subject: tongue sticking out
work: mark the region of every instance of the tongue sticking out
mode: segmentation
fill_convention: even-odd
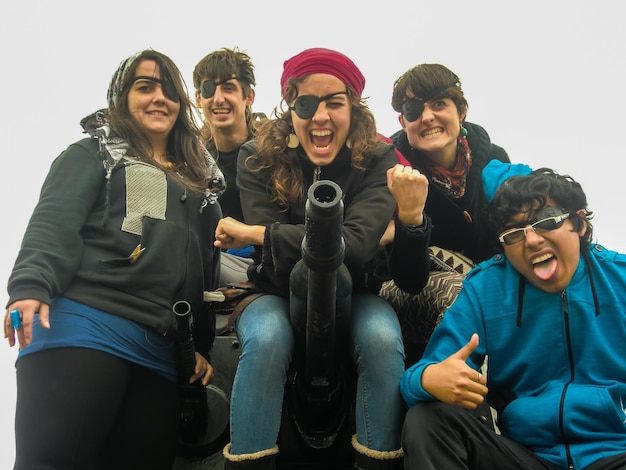
[[[536,276],[540,279],[545,281],[551,278],[556,272],[558,263],[555,257],[553,257],[545,261],[533,265],[533,270]]]

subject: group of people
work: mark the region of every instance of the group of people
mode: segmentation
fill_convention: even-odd
[[[280,83],[283,98],[270,119],[253,114],[255,75],[250,56],[236,48],[216,50],[200,60],[193,71],[194,103],[175,64],[164,54],[146,49],[120,62],[107,91],[108,106],[80,121],[89,136],[73,144],[54,160],[27,228],[9,281],[4,330],[11,347],[18,342],[15,468],[172,469],[179,425],[179,383],[209,383],[213,374],[210,352],[215,336],[215,318],[204,294],[233,282],[248,281],[263,293],[248,304],[233,326],[242,348],[230,402],[230,441],[223,450],[225,469],[276,469],[284,389],[298,342],[299,320],[290,313],[289,274],[302,257],[307,191],[316,181],[331,180],[342,189],[344,261],[353,286],[344,342],[357,371],[353,439],[356,469],[613,469],[626,468],[626,370],[617,348],[626,341],[623,294],[626,280],[626,257],[594,243],[585,193],[574,179],[547,169],[511,163],[504,149],[492,143],[483,127],[466,121],[468,108],[459,77],[442,64],[421,64],[409,70],[393,83],[392,108],[398,112],[401,129],[394,136],[382,136],[362,95],[366,79],[351,59],[334,49],[308,48],[285,61]],[[182,374],[179,330],[192,317],[194,370]],[[435,250],[469,265],[469,273],[452,269],[436,277]],[[497,433],[470,412],[486,401],[497,411]],[[424,313],[441,295],[443,281],[455,284],[449,299]],[[425,345],[424,353],[407,358],[406,345]],[[410,327],[419,315],[429,316],[418,335]],[[202,114],[203,127],[195,125],[194,108]]]

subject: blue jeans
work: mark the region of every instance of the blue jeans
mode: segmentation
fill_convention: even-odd
[[[236,329],[242,350],[232,390],[230,418],[231,434],[231,454],[238,455],[252,453],[272,448],[276,444],[280,427],[285,384],[295,345],[295,336],[289,320],[289,304],[287,299],[271,295],[265,295],[255,300],[246,308],[237,321]],[[399,390],[399,383],[404,370],[404,351],[399,323],[395,312],[385,300],[373,294],[358,294],[352,297],[352,307],[350,323],[350,348],[357,368],[356,413],[356,432],[359,443],[371,449],[379,451],[393,451],[400,449],[400,435],[406,409]]]

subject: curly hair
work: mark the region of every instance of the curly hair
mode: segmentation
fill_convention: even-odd
[[[291,77],[281,102],[273,111],[275,118],[262,121],[257,128],[256,139],[258,143],[258,154],[250,157],[256,159],[254,171],[260,171],[264,169],[270,169],[271,173],[270,184],[272,195],[272,200],[286,209],[293,205],[303,202],[306,197],[301,168],[293,163],[296,159],[296,150],[287,147],[287,139],[293,128],[291,113],[287,104],[296,100],[298,93],[298,85],[309,76],[305,76],[295,79]],[[351,166],[357,170],[363,170],[362,163],[365,155],[377,148],[380,143],[380,139],[377,133],[374,115],[362,99],[357,96],[350,88],[346,87],[349,99],[352,106],[348,139],[351,149]]]
[[[593,235],[593,228],[590,222],[593,213],[587,209],[587,198],[580,184],[568,175],[561,175],[549,168],[540,168],[525,176],[513,176],[504,181],[495,193],[494,197],[488,207],[488,217],[493,228],[498,232],[502,231],[513,217],[522,212],[535,213],[542,209],[547,204],[549,199],[556,203],[566,212],[570,213],[569,220],[573,223],[575,232],[581,229],[585,220],[587,224],[587,228],[581,240],[581,247],[585,248],[591,243]],[[578,212],[583,211],[584,216]]]
[[[193,104],[189,98],[185,83],[179,69],[169,57],[155,50],[149,49],[140,52],[121,78],[119,96],[109,107],[106,112],[106,118],[110,124],[112,135],[124,139],[128,144],[128,153],[133,155],[142,160],[150,162],[153,158],[153,150],[149,140],[136,120],[131,114],[128,107],[128,95],[135,77],[136,70],[140,63],[147,60],[155,61],[159,68],[162,80],[171,82],[174,86],[179,98],[180,110],[174,125],[168,137],[167,148],[168,155],[173,165],[172,175],[182,175],[177,178],[192,190],[203,191],[207,185],[208,170],[204,146],[201,141],[199,131],[193,116]]]

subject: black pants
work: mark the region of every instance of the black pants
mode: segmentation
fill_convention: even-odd
[[[15,470],[131,470],[171,470],[175,458],[179,420],[178,386],[145,368],[103,352],[84,348],[60,348],[34,353],[17,360],[17,402],[15,424],[16,448]]]
[[[453,470],[458,469],[491,470],[559,470],[559,468],[533,454],[530,450],[518,443],[495,433],[468,410],[439,402],[423,402],[414,406],[408,411],[402,433],[402,444],[405,454],[405,468],[417,470]],[[585,470],[615,470],[626,469],[626,453],[597,461]]]

